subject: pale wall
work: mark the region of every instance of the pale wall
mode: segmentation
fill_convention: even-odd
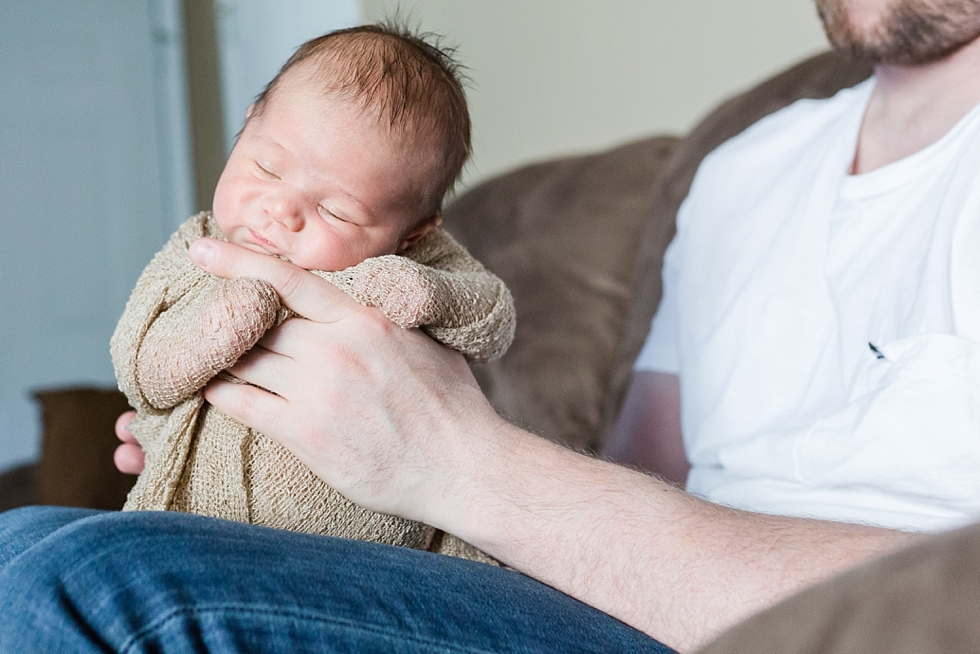
[[[180,199],[180,156],[171,103],[163,98],[171,84],[165,65],[179,47],[173,3],[166,0],[0,0],[0,88],[6,90],[0,106],[0,377],[0,470],[37,456],[40,428],[32,391],[75,385],[115,386],[108,341],[139,274],[173,228],[169,210],[187,211],[187,198]]]
[[[361,7],[358,0],[227,0],[216,0],[226,145],[229,151],[236,135],[243,125],[247,108],[285,62],[302,43],[327,31],[351,26],[361,22]]]
[[[455,44],[473,82],[468,93],[474,125],[474,162],[466,177],[471,182],[519,163],[559,154],[596,149],[652,133],[687,131],[701,115],[727,96],[808,55],[828,47],[811,0],[362,0],[365,18],[376,21],[397,6],[408,12],[422,28],[444,34]]]

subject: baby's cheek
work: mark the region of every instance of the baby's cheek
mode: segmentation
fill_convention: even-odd
[[[213,208],[212,209],[212,216],[219,229],[232,243],[236,243],[237,236],[233,233],[235,232],[228,223],[227,214],[218,200],[216,195]]]
[[[292,258],[294,264],[308,270],[337,271],[357,264],[362,260],[354,256],[343,247],[338,247],[339,243],[336,237],[321,238],[315,239],[305,239]]]
[[[245,190],[242,185],[223,176],[216,187],[212,202],[212,215],[219,227],[232,243],[243,244],[234,239],[241,239],[243,236],[235,236],[244,223],[242,218],[246,205],[244,198]]]
[[[244,227],[241,221],[235,219],[237,212],[229,212],[226,207],[223,211],[221,206],[217,204],[212,211],[212,215],[222,235],[231,243],[242,246],[254,250],[258,250],[256,244],[249,240],[249,233]]]

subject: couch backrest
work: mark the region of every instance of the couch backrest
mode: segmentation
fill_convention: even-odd
[[[660,177],[679,139],[657,136],[602,153],[551,161],[522,169],[480,185],[459,198],[446,212],[445,226],[484,263],[511,287],[517,311],[517,330],[513,346],[501,360],[474,368],[474,373],[496,409],[507,418],[532,431],[576,447],[595,445],[597,431],[604,422],[602,399],[608,391],[612,359],[620,343],[633,286],[635,263],[650,208],[656,202],[657,188],[651,181]]]
[[[559,159],[525,167],[481,184],[459,197],[445,212],[447,228],[478,258],[511,287],[517,310],[517,333],[512,348],[501,360],[473,369],[480,384],[497,411],[520,426],[577,449],[597,451],[616,418],[631,375],[631,369],[660,300],[660,273],[664,251],[674,234],[676,214],[703,156],[753,123],[800,98],[825,98],[870,76],[869,67],[826,52],[802,63],[719,106],[683,139],[666,136],[648,138],[601,153]]]

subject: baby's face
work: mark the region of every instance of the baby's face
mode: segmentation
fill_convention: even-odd
[[[371,117],[362,115],[342,100],[328,99],[311,91],[309,85],[287,79],[275,92],[262,113],[249,119],[225,166],[214,195],[213,214],[220,229],[231,242],[259,252],[283,256],[302,268],[333,271],[352,266],[370,257],[398,252],[430,229],[434,221],[423,222],[407,200],[418,185],[419,170],[384,139],[383,127]]]

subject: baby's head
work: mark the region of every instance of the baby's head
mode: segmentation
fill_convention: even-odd
[[[374,256],[398,253],[419,239],[438,223],[442,201],[457,180],[470,151],[470,121],[456,63],[444,51],[398,28],[364,26],[327,34],[301,46],[253,104],[218,183],[213,200],[214,219],[228,240],[259,252],[282,256],[305,269],[340,270]]]

